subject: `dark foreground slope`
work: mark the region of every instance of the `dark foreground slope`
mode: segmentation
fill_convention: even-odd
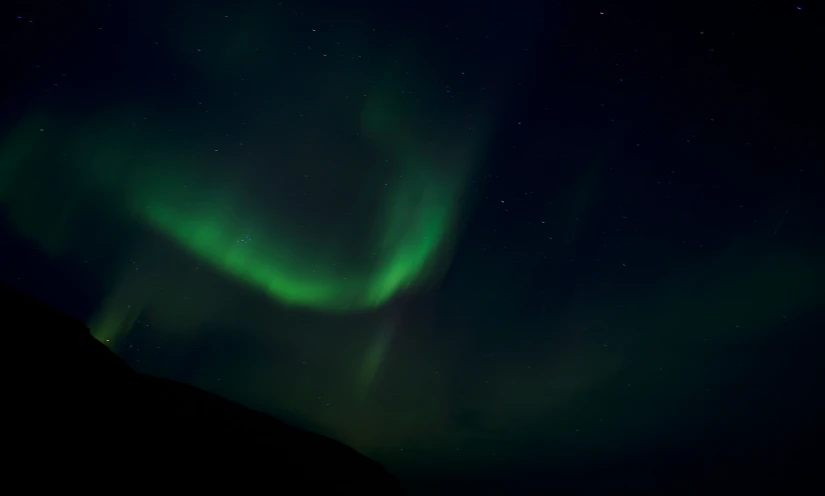
[[[167,488],[174,486],[195,489],[253,489],[285,494],[313,492],[344,494],[404,494],[395,478],[376,463],[332,439],[290,426],[265,414],[244,407],[192,386],[137,373],[90,334],[82,323],[30,297],[2,286],[0,304],[6,375],[3,402],[5,414],[3,448],[10,472],[33,483],[62,484],[80,480],[90,490],[100,486],[120,488],[150,483]]]

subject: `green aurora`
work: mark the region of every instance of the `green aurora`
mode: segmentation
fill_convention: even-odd
[[[661,177],[623,178],[620,143],[591,150],[570,144],[563,160],[553,154],[555,125],[518,153],[520,158],[563,174],[534,189],[547,196],[505,213],[508,224],[495,215],[455,257],[456,243],[484,188],[482,177],[499,106],[467,88],[461,99],[445,91],[444,71],[427,64],[403,32],[375,35],[368,20],[286,17],[273,5],[225,15],[198,3],[186,12],[141,14],[165,29],[133,29],[132,38],[157,70],[91,104],[74,106],[47,94],[0,136],[0,203],[15,229],[52,259],[72,268],[99,303],[87,321],[94,335],[131,360],[148,350],[125,355],[134,341],[164,347],[156,362],[141,361],[136,368],[190,383],[276,415],[284,410],[391,466],[405,467],[412,452],[422,465],[498,464],[506,455],[523,456],[538,441],[552,446],[558,460],[576,456],[575,450],[616,453],[616,446],[652,439],[664,444],[691,437],[706,419],[691,409],[719,387],[716,376],[746,377],[765,367],[739,360],[739,348],[771,339],[776,329],[818,307],[825,273],[820,254],[798,239],[782,244],[772,234],[788,204],[785,198],[744,217],[743,224],[705,239],[686,230],[667,238],[617,215],[621,196],[639,211],[665,208],[664,200],[642,200]],[[814,209],[803,205],[791,211],[780,232],[812,222]],[[508,52],[489,64],[502,79],[518,71]],[[506,207],[533,193],[527,189],[508,192]],[[574,285],[563,268],[572,266],[578,275]],[[677,434],[662,435],[663,418]],[[714,349],[735,350],[714,361]],[[489,211],[502,205],[496,196],[488,201]],[[308,38],[328,32],[323,45]]]
[[[274,222],[258,215],[241,190],[221,188],[220,178],[200,178],[192,163],[181,166],[172,157],[146,153],[136,157],[142,143],[125,143],[115,135],[107,135],[104,121],[101,127],[67,131],[64,140],[77,144],[62,162],[72,171],[70,181],[105,204],[139,219],[173,239],[201,259],[262,290],[285,305],[340,311],[378,307],[398,293],[428,279],[438,258],[448,252],[450,231],[456,228],[469,167],[446,178],[428,171],[446,164],[430,163],[411,148],[397,150],[401,181],[380,190],[372,208],[374,230],[361,242],[371,257],[347,257],[335,249],[313,248],[313,240],[302,240],[289,223],[290,212],[285,212]],[[37,154],[54,146],[33,118],[21,124],[4,143],[0,157],[5,184],[31,184],[34,191],[5,192],[3,201],[10,204],[21,229],[56,252],[72,240],[55,238],[57,226],[29,213],[27,202],[36,195],[38,177],[44,177],[35,169],[24,166],[45,158]],[[342,231],[343,239],[329,239],[327,247],[348,242],[348,233]],[[71,219],[72,201],[61,208]],[[181,199],[180,185],[186,185],[185,201]],[[88,147],[90,142],[104,143],[96,149]],[[107,143],[117,143],[116,149]]]

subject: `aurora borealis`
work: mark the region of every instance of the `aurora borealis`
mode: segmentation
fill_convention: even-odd
[[[337,438],[385,464],[410,483],[447,474],[551,465],[557,470],[631,460],[643,453],[765,428],[768,422],[752,412],[783,402],[793,406],[800,430],[820,411],[807,403],[817,367],[807,354],[790,365],[775,350],[804,348],[825,293],[820,196],[813,186],[822,178],[821,155],[803,117],[778,116],[778,105],[753,106],[748,99],[776,89],[751,86],[749,50],[759,50],[758,17],[735,21],[744,41],[694,39],[680,33],[667,49],[654,20],[693,33],[692,19],[600,7],[589,10],[525,2],[520,7],[346,4],[316,2],[234,3],[212,1],[121,6],[86,1],[79,7],[21,4],[9,23],[14,98],[0,128],[0,192],[3,281],[42,297],[87,322],[94,335],[140,371],[186,382]],[[721,15],[709,25],[723,31],[734,19]],[[782,64],[781,57],[766,56],[759,64]],[[632,23],[636,38],[622,35]]]
[[[157,124],[132,123],[140,110],[114,110],[87,126],[57,122],[39,115],[17,125],[2,152],[6,184],[30,184],[37,189],[41,171],[24,164],[60,161],[74,188],[171,238],[201,260],[257,288],[283,304],[326,310],[351,310],[377,307],[398,293],[428,279],[439,258],[449,255],[451,233],[458,229],[467,183],[476,157],[466,139],[453,140],[437,155],[429,149],[438,145],[415,135],[420,126],[391,96],[372,97],[363,96],[359,133],[365,143],[356,150],[337,150],[334,145],[312,161],[336,171],[319,179],[305,173],[297,182],[289,174],[314,169],[298,161],[272,157],[272,165],[255,164],[257,174],[239,173],[239,177],[227,178],[222,166],[244,170],[246,157],[236,150],[268,146],[264,143],[235,143],[234,151],[202,150],[202,157],[190,158],[163,135],[173,118],[154,115]],[[20,200],[11,191],[6,198],[14,217],[44,243],[52,227],[36,215],[25,212],[29,191],[23,191],[27,198]],[[279,211],[306,211],[309,201],[295,194],[295,187],[329,189],[316,194],[329,206],[322,219],[297,217]],[[77,208],[72,190],[62,206],[50,205],[49,210],[64,209],[70,221]],[[43,151],[67,145],[70,151],[55,159]],[[54,251],[74,241],[70,232],[65,240],[54,240]],[[348,185],[342,192],[329,183],[332,177]],[[358,123],[359,112],[352,111],[345,117]],[[287,157],[298,153],[280,145]],[[267,198],[269,209],[260,208],[261,198]],[[377,168],[370,162],[385,156]],[[302,137],[297,140],[303,144],[312,138]]]

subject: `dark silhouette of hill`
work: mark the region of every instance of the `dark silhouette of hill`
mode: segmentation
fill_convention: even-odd
[[[4,399],[7,432],[2,447],[12,461],[7,472],[37,483],[63,484],[80,480],[89,488],[155,485],[191,489],[258,489],[285,493],[332,492],[336,494],[372,494],[385,496],[405,494],[396,478],[375,462],[335,440],[297,428],[193,386],[138,373],[93,337],[84,324],[28,296],[3,286],[0,291],[6,362],[9,373]]]

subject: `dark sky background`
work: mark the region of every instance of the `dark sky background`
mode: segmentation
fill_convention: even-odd
[[[149,1],[3,2],[0,30],[4,89],[0,114],[0,279],[87,322],[93,333],[139,371],[184,381],[346,442],[382,463],[424,495],[453,487],[518,486],[640,491],[659,486],[736,484],[790,464],[815,437],[822,408],[822,296],[825,292],[822,123],[821,16],[815,6],[790,2],[376,2]],[[101,429],[119,425],[101,411]]]

